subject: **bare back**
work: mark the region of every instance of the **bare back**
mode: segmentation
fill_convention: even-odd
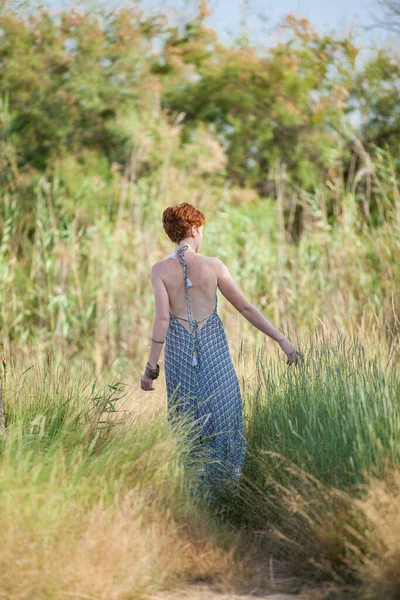
[[[217,287],[222,294],[241,314],[245,308],[252,306],[233,281],[228,268],[219,258],[204,256],[193,251],[187,251],[185,255],[189,278],[192,285],[189,289],[192,316],[197,323],[200,330],[205,324],[206,320],[216,311]],[[181,324],[190,332],[190,327],[188,319],[184,281],[184,268],[175,251],[171,256],[154,264],[151,276],[155,295],[156,313],[159,319],[168,321],[171,314],[181,320]]]
[[[185,253],[188,270],[188,275],[192,284],[190,291],[190,295],[193,318],[199,322],[207,318],[214,311],[216,299],[217,281],[217,268],[216,259],[212,257],[208,257],[189,251]],[[170,257],[158,263],[161,267],[160,274],[168,293],[171,314],[182,319],[188,319],[185,292],[183,266],[178,257],[174,258]],[[189,323],[183,322],[182,324],[189,330]],[[199,323],[199,330],[204,323]]]

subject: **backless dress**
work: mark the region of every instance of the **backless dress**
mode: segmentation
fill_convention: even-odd
[[[189,289],[193,285],[189,279],[185,253],[188,246],[182,246],[170,256],[179,259],[183,267],[187,313],[188,319],[183,319],[170,313],[170,322],[165,342],[164,357],[164,368],[168,401],[168,418],[171,423],[183,413],[189,420],[194,455],[204,457],[202,468],[203,481],[207,484],[216,485],[218,489],[223,490],[225,481],[238,479],[241,473],[246,453],[246,440],[243,421],[241,392],[239,382],[229,350],[227,338],[223,324],[217,312],[217,293],[213,313],[203,320],[205,324],[199,329],[198,325],[200,321],[193,320]],[[189,322],[189,331],[178,321],[184,320]]]

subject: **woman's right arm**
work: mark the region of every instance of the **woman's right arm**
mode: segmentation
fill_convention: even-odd
[[[227,266],[219,259],[215,259],[217,264],[217,284],[219,289],[223,295],[251,324],[277,342],[285,353],[288,359],[287,363],[297,362],[297,359],[302,355],[292,345],[282,333],[273,324],[268,321],[256,307],[249,302],[234,282]]]

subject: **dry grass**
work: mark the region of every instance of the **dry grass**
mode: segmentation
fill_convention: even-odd
[[[363,597],[369,600],[397,600],[400,596],[400,471],[396,470],[384,481],[375,478],[371,479],[366,498],[357,503],[365,515],[367,523],[365,538],[368,545],[368,555],[358,564],[358,571],[363,583]]]
[[[304,583],[301,596],[308,599],[359,598],[363,600],[399,600],[400,590],[400,470],[392,471],[384,480],[374,477],[369,478],[367,483],[347,491],[338,490],[330,487],[281,458],[282,470],[286,469],[290,481],[285,487],[270,479],[268,496],[260,490],[247,488],[247,506],[253,510],[252,519],[257,522],[256,537],[266,556],[274,555],[285,561],[288,570],[300,578]]]
[[[107,600],[136,598],[182,581],[212,577],[228,576],[233,564],[231,554],[220,549],[211,535],[195,541],[187,535],[183,527],[178,525],[167,511],[163,512],[135,491],[130,492],[112,509],[99,503],[90,508],[76,505],[72,501],[67,507],[64,497],[50,497],[45,494],[29,498],[29,504],[22,490],[2,502],[0,540],[1,598],[9,600],[17,598],[24,599],[94,598]],[[57,517],[49,518],[58,503],[62,504],[62,519],[57,508]]]
[[[266,489],[260,489],[249,481],[244,483],[242,497],[248,510],[252,507],[252,519],[258,541],[268,552],[286,561],[293,573],[304,578],[308,577],[331,590],[354,590],[355,577],[354,573],[353,556],[364,525],[362,511],[357,508],[350,493],[331,488],[282,457],[277,457],[280,462],[282,473],[285,472],[286,485],[279,483],[266,473]]]

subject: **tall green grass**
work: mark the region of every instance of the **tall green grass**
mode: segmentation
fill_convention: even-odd
[[[400,373],[394,369],[385,370],[377,359],[368,358],[365,348],[356,337],[340,336],[334,339],[326,333],[310,335],[303,347],[304,359],[297,368],[287,368],[285,364],[267,357],[263,347],[258,351],[256,359],[257,371],[250,389],[246,392],[245,407],[249,423],[248,439],[256,457],[249,464],[249,475],[253,481],[257,480],[257,467],[260,454],[265,467],[279,478],[279,471],[275,472],[274,461],[266,458],[264,451],[270,450],[282,455],[330,486],[344,488],[359,482],[365,472],[370,471],[372,465],[382,473],[388,460],[393,464],[400,463]]]
[[[373,348],[366,348],[357,336],[344,336],[337,332],[317,332],[297,340],[305,359],[295,368],[266,355],[265,348],[254,348],[252,363],[244,350],[240,357],[240,364],[248,449],[244,474],[235,492],[226,499],[225,518],[239,526],[245,526],[254,532],[265,552],[288,560],[302,577],[316,578],[327,593],[348,591],[352,597],[393,598],[399,582],[395,573],[399,570],[398,553],[400,548],[393,535],[384,534],[390,527],[384,510],[393,515],[393,527],[399,532],[396,508],[399,500],[398,474],[400,470],[400,419],[399,322],[394,314],[394,327],[379,330],[380,343]],[[389,570],[384,568],[386,555],[390,561],[390,578],[384,584],[387,596],[381,596],[376,592]],[[249,362],[254,370],[249,377]]]

